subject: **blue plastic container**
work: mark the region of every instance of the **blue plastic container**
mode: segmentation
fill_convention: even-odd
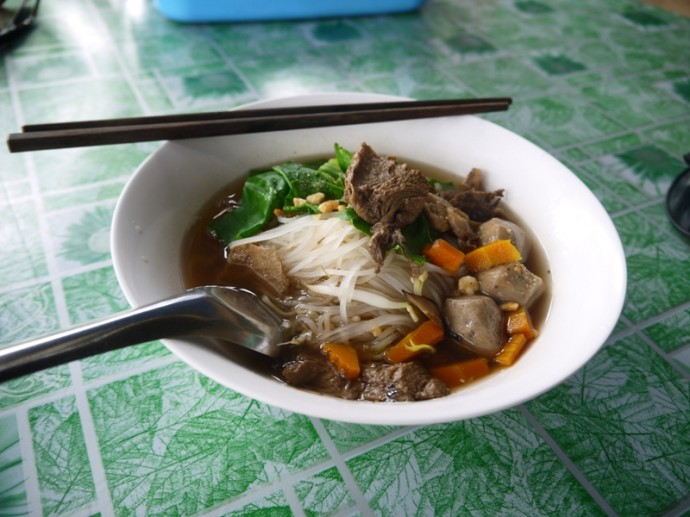
[[[156,0],[156,6],[166,17],[179,22],[228,22],[300,19],[370,15],[410,11],[414,10],[422,6],[426,0]]]

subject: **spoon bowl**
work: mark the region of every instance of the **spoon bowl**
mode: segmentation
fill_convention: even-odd
[[[672,183],[667,193],[666,200],[667,213],[670,220],[678,230],[687,237],[690,237],[690,153],[684,154],[684,159],[687,165],[686,169],[679,174]]]
[[[0,383],[37,371],[93,355],[163,338],[200,336],[222,339],[270,357],[276,357],[279,353],[279,345],[284,342],[284,329],[281,319],[274,313],[252,292],[242,289],[220,286],[204,286],[188,290],[181,294],[98,321],[58,333],[8,347],[0,350]]]

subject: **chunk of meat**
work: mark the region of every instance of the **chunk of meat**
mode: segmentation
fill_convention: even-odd
[[[277,295],[281,295],[285,294],[289,286],[289,279],[285,271],[284,266],[277,252],[272,248],[256,244],[250,243],[234,247],[229,251],[227,259],[228,264],[234,264],[244,266],[249,268],[257,275],[266,282],[267,286],[275,290]]]
[[[500,303],[515,302],[528,309],[543,293],[545,289],[543,279],[529,271],[523,263],[509,263],[488,269],[477,274],[480,290]]]
[[[378,155],[371,147],[364,143],[352,158],[350,166],[346,174],[344,198],[354,209],[359,216],[370,224],[375,224],[379,222],[394,224],[399,227],[412,223],[422,210],[429,189],[426,179],[419,171],[388,157]]]
[[[359,398],[362,390],[361,382],[355,381],[349,381],[340,374],[335,365],[319,352],[308,348],[305,344],[302,350],[290,361],[284,364],[281,373],[284,380],[292,386],[308,388],[318,392],[352,400]]]
[[[429,189],[426,179],[419,171],[388,157],[378,155],[371,147],[364,143],[353,157],[346,174],[345,183],[344,198],[361,218],[372,225],[372,238],[369,245],[372,256],[380,266],[386,252],[392,245],[401,243],[402,235],[398,230],[414,221],[423,209]]]
[[[479,355],[490,358],[500,351],[503,341],[503,314],[496,302],[487,296],[481,295],[473,295],[453,298],[447,298],[444,303],[443,313],[450,335],[463,347]]]
[[[483,222],[497,215],[498,208],[503,195],[503,190],[501,189],[494,191],[479,191],[471,189],[466,191],[450,193],[444,193],[444,198],[449,201],[452,205],[466,213],[473,221]]]
[[[405,239],[400,229],[395,225],[383,223],[377,223],[371,227],[371,235],[368,247],[370,254],[377,265],[382,265],[385,258],[386,252],[396,245],[404,243]]]
[[[283,365],[281,373],[282,377],[288,384],[313,390],[317,392],[352,400],[356,399],[374,401],[410,401],[431,399],[448,395],[450,391],[444,382],[432,376],[427,369],[416,363],[389,364],[380,362],[374,362],[363,365],[359,379],[352,381],[345,379],[328,359],[318,351],[305,346],[294,358]]]
[[[455,207],[441,196],[435,194],[429,193],[427,197],[427,202],[424,207],[424,211],[432,227],[439,232],[446,232],[451,231],[456,237],[458,241],[458,246],[462,251],[466,252],[475,248],[478,243],[478,238],[472,227],[469,217],[461,210]]]
[[[494,217],[483,223],[479,227],[478,234],[482,246],[498,240],[510,240],[520,253],[525,262],[532,247],[525,231],[515,223],[500,218]]]
[[[472,221],[483,222],[499,214],[499,207],[503,194],[503,190],[487,191],[484,188],[484,177],[483,173],[480,169],[474,168],[470,172],[460,190],[443,191],[442,195],[451,205],[463,211]]]
[[[360,399],[374,401],[408,401],[425,400],[449,395],[449,390],[446,384],[438,378],[433,377],[427,369],[414,362],[407,362],[396,364],[376,363],[367,363],[362,370],[361,375],[363,389]]]

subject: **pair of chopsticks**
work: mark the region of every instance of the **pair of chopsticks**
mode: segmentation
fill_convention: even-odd
[[[384,102],[274,108],[127,118],[27,125],[23,126],[22,132],[9,134],[7,142],[10,152],[19,152],[164,140],[173,140],[228,135],[393,121],[482,113],[507,110],[512,102],[511,98],[485,98],[481,99],[450,99],[444,100]]]

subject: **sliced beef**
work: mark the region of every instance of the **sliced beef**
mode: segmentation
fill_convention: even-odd
[[[289,280],[282,263],[277,253],[274,249],[264,246],[251,243],[234,247],[230,251],[227,258],[228,264],[240,265],[249,268],[269,286],[278,296],[285,294],[289,286]]]
[[[317,350],[310,349],[307,345],[303,345],[303,350],[297,353],[293,359],[284,364],[281,373],[284,380],[291,385],[311,389],[318,392],[342,398],[354,400],[360,397],[362,389],[361,383],[357,381],[349,381],[341,375],[333,363]]]
[[[472,221],[483,222],[499,214],[499,207],[503,194],[503,190],[487,191],[484,189],[483,172],[477,168],[471,170],[464,183],[459,190],[455,190],[443,191],[441,194],[450,204],[464,212]]]
[[[372,225],[372,239],[369,244],[372,257],[380,264],[391,243],[398,243],[403,236],[397,230],[413,222],[423,210],[429,188],[426,179],[419,171],[388,157],[378,155],[371,147],[364,143],[352,158],[350,166],[346,174],[344,198],[361,218]]]
[[[523,263],[511,263],[494,267],[477,274],[480,290],[500,303],[515,302],[527,309],[543,294],[545,287],[542,279],[528,270]]]
[[[490,297],[482,295],[473,295],[453,298],[447,298],[444,303],[443,314],[450,335],[463,347],[479,355],[490,358],[500,351],[503,341],[503,314],[497,304]]]
[[[481,224],[478,231],[480,242],[483,245],[499,240],[510,240],[520,253],[523,261],[526,261],[531,248],[531,244],[525,231],[515,223],[496,217],[494,217]]]
[[[444,198],[449,201],[452,205],[461,210],[469,216],[471,220],[481,222],[486,221],[498,214],[499,205],[503,195],[503,190],[489,191],[479,191],[473,189],[461,192],[444,193]]]
[[[410,362],[395,364],[390,364],[377,362],[365,365],[362,370],[361,375],[362,382],[364,387],[360,399],[374,401],[408,401],[425,400],[445,396],[450,393],[448,388],[444,382],[432,376],[428,370],[416,363]]]
[[[427,197],[427,202],[424,207],[424,211],[432,227],[439,232],[446,232],[451,231],[457,238],[459,248],[464,251],[469,251],[475,248],[478,243],[478,238],[471,224],[470,219],[463,211],[455,207],[441,196],[435,194],[429,193]]]
[[[404,243],[404,237],[401,231],[397,226],[380,222],[371,227],[371,237],[368,246],[369,251],[375,263],[379,265],[383,264],[385,258],[386,252],[396,245]]]

